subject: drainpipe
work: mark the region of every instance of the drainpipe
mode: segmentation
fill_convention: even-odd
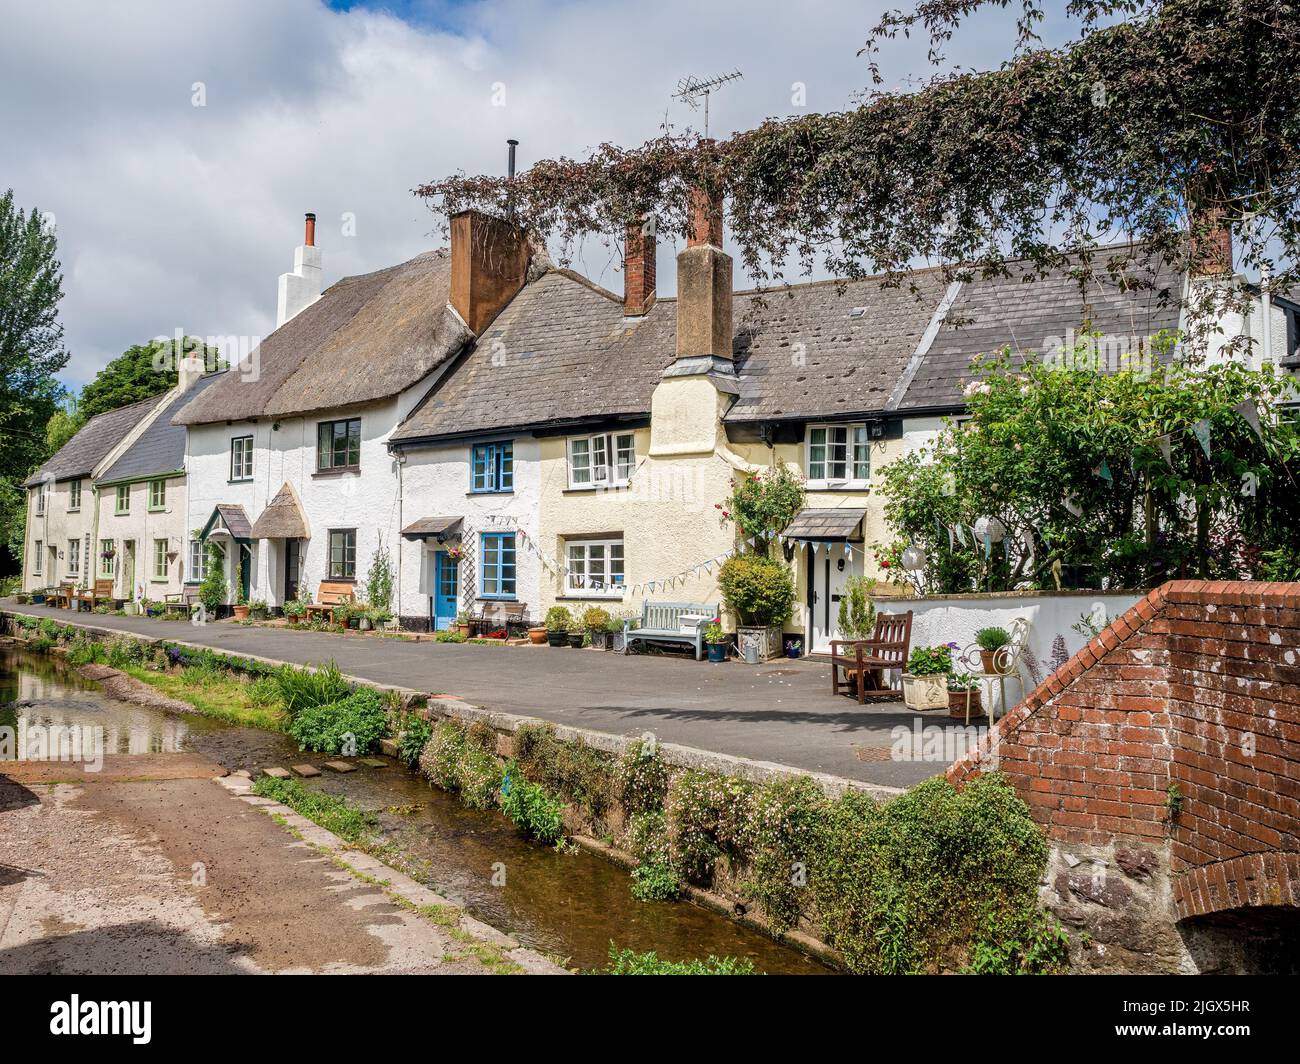
[[[1269,268],[1266,263],[1261,270],[1261,300],[1263,316],[1262,329],[1263,354],[1260,365],[1262,367],[1274,364],[1272,344],[1271,309],[1271,285]]]

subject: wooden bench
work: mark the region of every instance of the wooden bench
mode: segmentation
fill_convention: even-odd
[[[47,599],[53,599],[53,605],[57,608],[72,608],[78,593],[77,585],[66,581],[52,589]]]
[[[718,604],[678,602],[656,602],[644,601],[639,626],[633,629],[629,620],[624,622],[624,653],[628,653],[633,640],[680,643],[693,647],[698,661],[704,653],[704,631],[707,625],[718,619],[720,615]]]
[[[334,624],[334,611],[336,607],[353,602],[355,597],[355,589],[353,584],[347,583],[322,581],[315,601],[306,605],[304,616],[307,621],[318,614],[326,616],[329,623]]]
[[[104,601],[114,601],[112,577],[111,578],[97,579],[91,589],[81,589],[74,596],[74,606],[79,609],[84,604],[92,611],[98,603]]]
[[[505,630],[508,638],[511,624],[518,628],[526,626],[527,604],[522,602],[498,600],[490,600],[482,603],[479,613],[471,616],[471,622],[477,635],[482,636],[491,631]]]
[[[910,638],[913,616],[912,610],[899,614],[878,614],[872,638],[865,640],[834,640],[830,643],[833,687],[833,694],[839,694],[843,689],[856,696],[859,703],[865,703],[868,690],[884,694],[901,695],[901,690],[884,687],[882,674],[886,670],[903,670],[910,651]]]
[[[199,590],[197,586],[191,585],[183,588],[181,592],[166,594],[161,603],[165,615],[179,613],[188,617],[199,602]]]

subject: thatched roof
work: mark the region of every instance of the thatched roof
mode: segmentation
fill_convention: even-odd
[[[425,253],[405,263],[373,273],[343,279],[326,290],[320,299],[263,340],[256,350],[252,373],[236,366],[175,416],[174,424],[185,425],[268,416],[290,416],[389,398],[422,379],[460,350],[472,335],[447,304],[450,288],[450,253],[446,249]]]
[[[305,539],[310,537],[309,526],[296,491],[290,482],[286,481],[252,526],[250,536],[254,539],[285,539],[294,538]]]

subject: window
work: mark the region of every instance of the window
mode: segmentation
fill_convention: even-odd
[[[115,574],[115,548],[113,539],[101,539],[100,544],[100,575],[104,578],[112,578]]]
[[[119,515],[129,514],[130,504],[130,485],[124,484],[116,486],[115,505],[115,513]]]
[[[250,480],[253,474],[253,436],[234,437],[231,441],[230,481]]]
[[[68,509],[70,512],[75,511],[79,511],[81,505],[82,483],[79,479],[70,483],[69,488],[69,496]]]
[[[67,561],[67,572],[69,576],[76,576],[80,574],[80,563],[81,543],[80,539],[69,540],[68,546]]]
[[[40,539],[34,542],[34,549],[33,574],[39,576],[43,574],[43,543]]]
[[[355,578],[356,544],[356,529],[341,529],[329,531],[329,578],[336,580],[349,580]]]
[[[607,595],[621,597],[621,587],[624,582],[624,547],[622,538],[571,542],[567,546],[567,558],[566,591],[573,594],[596,596]]]
[[[628,483],[636,465],[634,432],[570,438],[568,446],[569,454],[569,487],[574,488],[605,486],[622,486]]]
[[[807,475],[809,481],[837,483],[868,481],[870,476],[869,450],[870,446],[867,425],[851,425],[811,426],[808,432],[808,452]]]
[[[359,469],[360,449],[360,418],[327,422],[318,424],[318,472],[336,469]]]
[[[516,593],[516,549],[514,533],[481,533],[481,597],[513,599]]]
[[[206,572],[206,554],[203,541],[196,538],[189,541],[189,553],[187,571],[187,581],[193,583],[201,582],[205,578]]]
[[[48,485],[42,482],[35,490],[35,500],[36,508],[35,512],[37,516],[45,515],[48,492]]]
[[[166,580],[168,575],[167,538],[153,539],[153,579],[158,580]]]
[[[472,448],[472,474],[471,491],[476,492],[507,492],[513,490],[513,444],[509,441],[476,445]]]
[[[164,509],[166,504],[166,481],[162,479],[150,481],[149,486],[149,510],[154,511]]]

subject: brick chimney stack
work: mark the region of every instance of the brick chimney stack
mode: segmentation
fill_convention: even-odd
[[[624,261],[625,289],[624,314],[630,317],[643,316],[656,300],[656,238],[651,225],[634,222],[626,226]]]
[[[524,232],[516,225],[474,210],[466,210],[451,216],[451,266],[450,303],[473,333],[479,336],[526,282],[531,250]]]
[[[731,362],[733,333],[732,259],[722,249],[722,202],[701,189],[691,192],[691,230],[688,237],[688,246],[677,256],[677,330],[676,359],[707,357]]]
[[[688,199],[689,219],[688,247],[710,244],[721,249],[723,237],[723,215],[721,198],[712,195],[704,189],[696,187],[690,190]]]
[[[1205,163],[1189,194],[1189,223],[1191,244],[1189,274],[1194,278],[1222,278],[1233,274],[1233,250],[1231,225],[1223,206],[1224,198],[1212,165]]]

